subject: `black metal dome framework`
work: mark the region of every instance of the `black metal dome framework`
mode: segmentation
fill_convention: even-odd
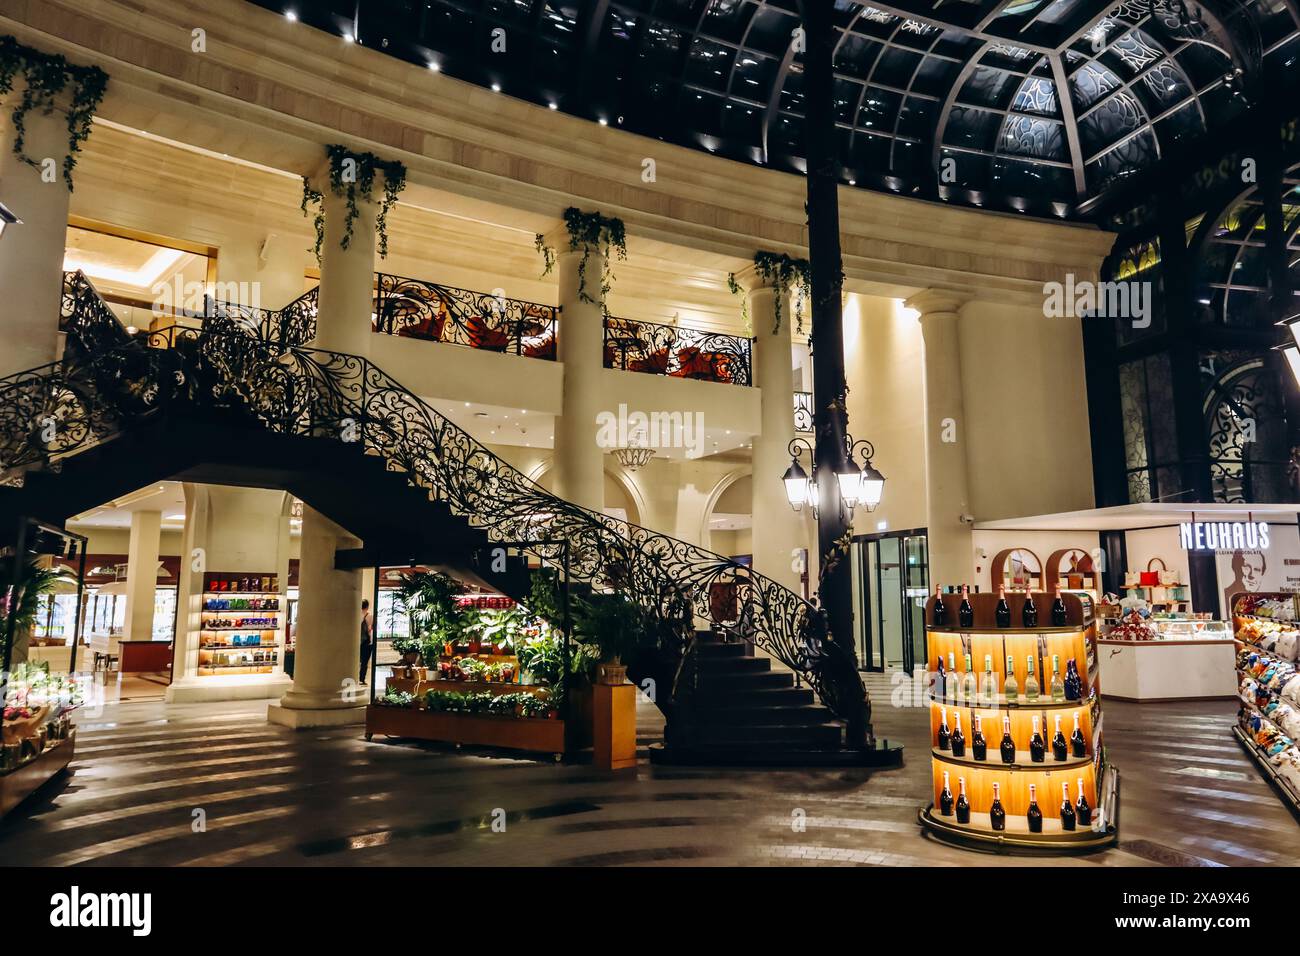
[[[838,30],[835,98],[844,180],[853,185],[995,208],[1074,218],[1078,204],[1217,127],[1265,91],[1296,87],[1300,68],[1300,0],[908,0],[868,4],[850,0],[820,0],[833,4]],[[803,69],[797,36],[800,0],[254,0],[263,6],[396,56],[578,116],[751,163],[795,171],[803,170]]]

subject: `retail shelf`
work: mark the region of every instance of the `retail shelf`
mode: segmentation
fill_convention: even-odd
[[[967,756],[957,757],[950,751],[944,751],[937,747],[932,747],[932,758],[956,766],[982,768],[994,770],[1039,770],[1043,771],[1060,770],[1071,770],[1089,766],[1093,763],[1094,756],[1090,754],[1082,758],[1069,758],[1065,761],[1057,761],[1051,757],[1050,743],[1045,762],[1034,762],[1029,751],[1017,751],[1015,763],[1007,764],[1001,761],[1000,753],[995,743],[989,743],[989,759],[979,761],[970,756],[970,745],[968,740],[967,745]]]

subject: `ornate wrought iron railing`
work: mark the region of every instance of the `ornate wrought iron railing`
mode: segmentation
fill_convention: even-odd
[[[558,541],[566,542],[571,577],[600,589],[614,589],[637,603],[650,618],[666,626],[680,620],[684,604],[699,618],[711,619],[715,585],[736,591],[736,631],[810,682],[828,708],[851,724],[861,726],[870,708],[850,650],[827,638],[823,613],[788,589],[745,566],[693,544],[572,504],[549,493],[361,356],[269,342],[232,316],[217,316],[198,329],[175,327],[142,335],[82,360],[69,360],[0,380],[0,399],[7,410],[0,418],[0,447],[6,468],[46,462],[88,446],[179,401],[208,410],[224,409],[273,432],[352,442],[360,453],[374,454],[494,539],[552,561],[559,559]],[[39,426],[52,410],[67,424],[53,445]]]
[[[793,394],[795,430],[801,432],[814,432],[814,420],[813,397],[812,392],[796,391]]]
[[[608,368],[748,386],[752,385],[752,353],[750,339],[725,334],[606,316],[604,324],[604,366]]]
[[[87,354],[125,344],[130,338],[128,331],[82,271],[63,272],[62,291],[60,305],[59,328],[65,335],[65,352]]]
[[[316,286],[279,310],[269,310],[218,300],[209,302],[205,319],[216,318],[235,323],[260,339],[281,348],[304,347],[315,337],[317,319],[319,286]]]
[[[377,332],[548,360],[556,360],[558,308],[499,295],[456,288],[427,281],[378,273],[374,328]]]

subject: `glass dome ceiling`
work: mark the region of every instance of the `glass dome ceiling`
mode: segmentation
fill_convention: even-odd
[[[838,32],[835,100],[844,180],[853,185],[980,206],[1073,217],[1077,205],[1235,116],[1264,90],[1296,89],[1300,54],[1300,0],[988,0],[895,0],[890,4],[833,1]],[[803,59],[791,41],[799,25],[798,0],[254,0],[260,5],[412,62],[574,115],[731,158],[784,170],[803,170]]]

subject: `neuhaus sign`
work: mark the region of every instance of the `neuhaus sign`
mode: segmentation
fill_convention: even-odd
[[[1184,522],[1180,524],[1180,541],[1183,548],[1190,551],[1241,551],[1245,550],[1260,551],[1267,550],[1270,545],[1269,525],[1265,522],[1248,522],[1233,521],[1229,522]]]

